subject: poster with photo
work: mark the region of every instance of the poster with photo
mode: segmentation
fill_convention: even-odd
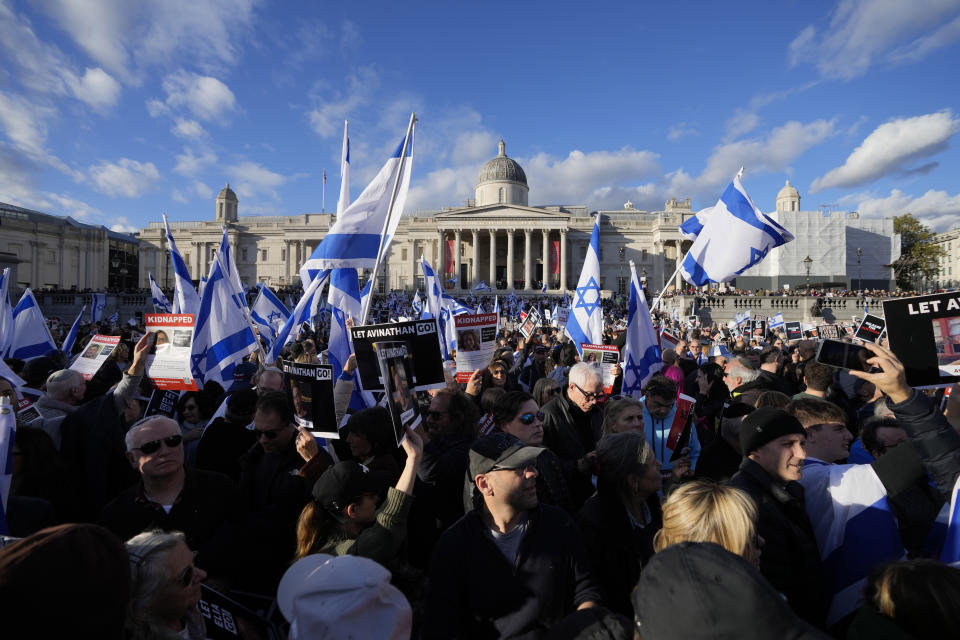
[[[907,382],[912,387],[944,386],[960,380],[960,293],[952,292],[905,298],[890,298],[882,301],[887,339],[890,348],[904,365]]]
[[[191,366],[191,355],[195,323],[193,314],[145,314],[146,331],[153,335],[151,348],[146,360],[146,374],[159,390],[197,390],[198,386],[192,375]]]
[[[454,317],[457,344],[456,357],[456,377],[458,382],[467,383],[475,371],[486,368],[492,359],[496,347],[497,319],[497,314],[480,314],[476,315],[460,315]]]
[[[569,308],[564,307],[557,309],[556,319],[554,321],[554,326],[562,331],[565,328],[569,318],[570,310]]]
[[[867,314],[854,333],[854,337],[863,341],[876,343],[883,333],[886,325],[884,318],[877,316]]]
[[[750,336],[753,338],[761,339],[766,336],[767,319],[762,316],[755,316],[750,321]]]
[[[827,324],[818,326],[818,334],[821,339],[832,339],[839,340],[841,336],[840,333],[840,328],[836,325],[831,325]]]
[[[363,387],[367,391],[379,391],[385,388],[374,346],[377,342],[403,342],[407,344],[413,361],[413,374],[412,381],[417,392],[446,386],[443,371],[443,359],[440,348],[440,339],[436,319],[423,320],[360,326],[351,328],[351,335],[358,364],[358,369]]]
[[[614,345],[599,345],[595,344],[581,343],[582,355],[582,361],[597,366],[601,369],[603,377],[602,381],[604,393],[610,394],[613,388],[618,362],[619,364],[619,349]]]
[[[539,312],[535,309],[531,309],[529,313],[524,316],[520,325],[519,330],[525,339],[528,339],[540,325],[541,321]]]
[[[406,428],[414,428],[422,422],[413,379],[413,355],[407,342],[376,342],[374,346],[382,378],[385,382],[386,399],[397,445],[398,447],[405,436]]]
[[[107,336],[98,334],[93,336],[86,346],[75,359],[69,368],[83,375],[84,380],[90,380],[103,364],[119,343],[120,336]]]
[[[30,425],[36,421],[38,426],[43,421],[44,417],[38,408],[35,406],[34,401],[25,397],[17,400],[16,423],[17,428]]]
[[[700,320],[699,316],[695,315],[691,315],[687,317],[687,321],[689,325],[694,326],[699,326],[700,322]]]
[[[284,383],[297,426],[305,428],[316,436],[331,439],[339,439],[339,431],[336,419],[333,390],[333,368],[328,365],[283,361]]]
[[[662,331],[658,336],[661,351],[668,349],[676,349],[680,339],[670,332],[668,331]]]

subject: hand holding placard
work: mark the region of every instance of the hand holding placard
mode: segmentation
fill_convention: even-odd
[[[864,343],[865,347],[876,354],[867,360],[868,364],[878,367],[882,370],[877,373],[862,372],[852,369],[848,370],[849,375],[874,383],[878,389],[888,395],[893,403],[900,403],[910,398],[913,390],[906,383],[905,369],[897,357],[889,350],[874,343]]]
[[[135,346],[132,359],[131,364],[127,372],[131,375],[138,376],[142,376],[144,372],[146,357],[152,345],[153,334],[147,333],[142,336]]]

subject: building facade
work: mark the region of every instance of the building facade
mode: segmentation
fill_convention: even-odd
[[[935,283],[937,287],[946,288],[952,288],[960,286],[960,227],[938,234],[932,240],[933,244],[942,248],[944,253],[939,260],[937,277]]]

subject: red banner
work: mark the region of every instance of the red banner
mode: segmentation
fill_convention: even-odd
[[[560,240],[550,240],[550,270],[547,272],[553,275],[559,275],[560,271]]]
[[[444,274],[454,274],[455,264],[455,258],[454,254],[455,248],[455,240],[447,240],[446,242],[445,263]]]

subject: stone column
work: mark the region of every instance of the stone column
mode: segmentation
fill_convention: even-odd
[[[61,290],[67,288],[64,281],[65,269],[65,264],[67,257],[64,253],[64,239],[61,237],[58,244],[59,260],[59,272],[58,276],[59,280],[58,286]]]
[[[441,281],[445,279],[444,271],[445,269],[445,259],[444,255],[445,249],[444,245],[445,239],[445,233],[443,230],[439,230],[439,239],[436,252],[433,257],[435,261],[434,267]]]
[[[532,290],[532,268],[531,233],[531,229],[524,229],[525,250],[524,259],[524,290]]]
[[[454,272],[453,277],[455,281],[453,288],[458,289],[461,283],[460,279],[461,261],[461,230],[456,228],[455,232],[454,255],[455,256],[454,263]]]
[[[411,250],[410,261],[410,276],[409,285],[411,289],[415,289],[417,266],[417,239],[410,239]]]
[[[199,281],[203,274],[202,269],[202,258],[201,251],[202,243],[198,242],[192,242],[192,248],[195,253],[193,263],[194,261],[194,278]]]
[[[550,285],[550,259],[549,236],[550,232],[547,228],[542,231],[542,263],[543,283],[546,284],[548,289],[553,289]]]
[[[473,228],[472,232],[473,254],[473,263],[471,287],[475,286],[480,281],[480,268],[479,259],[480,255],[479,248],[479,231]]]
[[[560,232],[560,291],[565,292],[567,288],[567,230],[563,228]]]
[[[675,270],[679,267],[682,256],[682,251],[681,240],[675,240],[676,252],[676,258],[674,268]],[[678,292],[681,287],[683,282],[682,277],[678,271],[675,280],[675,287]]]
[[[490,260],[489,274],[490,274],[489,284],[492,289],[497,289],[496,270],[496,230],[489,230],[490,240],[489,260]]]
[[[291,253],[292,243],[288,240],[284,240],[285,254],[285,259],[284,280],[285,286],[289,286],[290,282],[290,275]],[[257,260],[259,263],[259,256],[257,256]]]
[[[507,276],[507,289],[512,290],[514,287],[514,230],[509,228],[506,232],[507,252]]]

